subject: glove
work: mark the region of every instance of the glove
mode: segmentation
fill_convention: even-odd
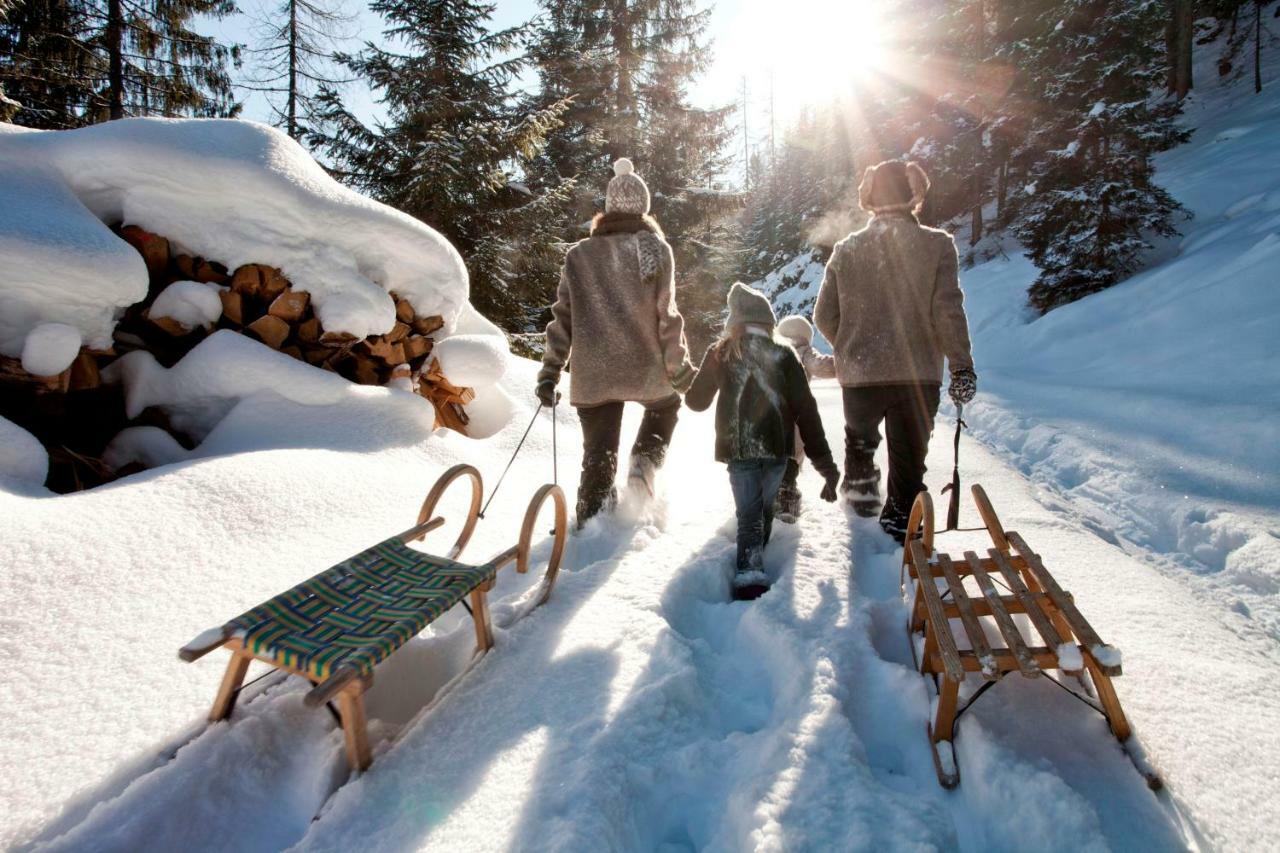
[[[976,373],[970,368],[960,368],[951,372],[948,393],[950,398],[955,405],[962,406],[970,402],[976,394]]]
[[[554,380],[548,379],[544,379],[537,384],[535,394],[544,406],[550,408],[555,406],[561,398],[560,394],[556,389],[556,384]]]
[[[840,478],[840,472],[829,455],[818,459],[811,460],[815,468],[823,476],[825,484],[820,494],[822,500],[828,502],[835,502],[837,498],[837,488]]]

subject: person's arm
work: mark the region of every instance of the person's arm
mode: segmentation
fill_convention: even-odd
[[[713,344],[707,351],[694,379],[684,398],[685,404],[694,411],[703,411],[709,408],[720,388],[723,370],[718,347]]]
[[[805,452],[816,470],[829,480],[838,475],[825,434],[817,404],[808,383],[803,367],[794,356],[789,355],[783,359],[784,387],[789,406],[794,414]]]
[[[810,345],[806,351],[803,364],[809,377],[828,379],[837,377],[835,360],[832,355],[820,353]]]
[[[653,238],[660,246],[658,269],[659,283],[656,302],[659,340],[664,359],[667,375],[675,391],[683,393],[688,389],[693,379],[694,369],[690,359],[684,331],[684,320],[677,306],[675,295],[674,262],[672,250],[668,244]]]
[[[944,237],[937,268],[932,305],[932,321],[936,338],[948,362],[949,371],[953,373],[959,370],[973,370],[970,336],[963,304],[964,298],[958,282],[958,256],[953,238]]]
[[[834,344],[838,340],[840,321],[839,289],[840,285],[840,259],[842,255],[842,244],[837,244],[825,268],[823,280],[820,286],[813,314],[814,323],[825,339]]]
[[[546,345],[542,362],[542,367],[538,375],[538,385],[547,382],[558,384],[562,371],[567,363],[571,352],[572,338],[572,311],[568,273],[569,261],[566,257],[557,291],[557,299],[551,309],[553,318],[546,328]]]

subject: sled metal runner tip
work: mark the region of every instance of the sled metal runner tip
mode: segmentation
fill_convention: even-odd
[[[992,545],[983,556],[968,550],[958,559],[935,549],[936,528],[933,501],[927,491],[919,493],[910,515],[902,561],[902,585],[910,600],[909,638],[919,671],[934,684],[938,701],[926,728],[940,785],[951,790],[960,782],[958,756],[954,748],[958,720],[988,689],[1012,672],[1031,680],[1055,669],[1072,678],[1090,695],[1088,699],[1056,678],[1050,681],[1103,715],[1112,733],[1153,791],[1164,786],[1154,769],[1131,746],[1132,730],[1111,680],[1121,674],[1120,653],[1104,642],[1041,560],[1018,533],[1005,530],[984,490],[976,483],[970,491]],[[962,707],[959,702],[960,687],[971,672],[984,681]],[[1023,631],[1013,617],[1024,614],[1034,631]],[[947,530],[957,530],[953,512]]]

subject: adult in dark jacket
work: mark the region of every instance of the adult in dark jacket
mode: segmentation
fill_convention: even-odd
[[[771,533],[774,501],[795,448],[797,430],[814,467],[828,481],[822,498],[834,501],[839,474],[827,443],[817,406],[809,387],[805,369],[792,349],[773,340],[774,314],[766,297],[740,283],[734,283],[728,298],[729,311],[724,337],[708,350],[685,400],[691,409],[702,412],[717,398],[715,459],[727,464],[736,507],[738,529],[735,598],[756,598],[769,583],[763,571],[763,549]]]
[[[860,186],[860,205],[874,215],[868,225],[837,244],[827,265],[814,313],[815,324],[833,346],[838,379],[843,387],[846,427],[845,496],[860,514],[874,515],[879,508],[879,472],[873,458],[880,441],[880,424],[884,422],[889,444],[889,482],[880,522],[884,530],[902,542],[910,506],[923,486],[926,454],[939,401],[944,355],[951,371],[950,396],[960,406],[974,397],[976,382],[962,292],[959,287],[957,250],[949,233],[921,225],[916,217],[928,190],[928,179],[918,164],[890,160],[868,169]]]
[[[629,482],[652,493],[655,473],[664,460],[678,416],[680,397],[693,378],[681,315],[676,305],[673,254],[657,222],[649,214],[649,190],[626,157],[615,163],[615,176],[607,187],[605,212],[593,221],[591,236],[571,247],[566,255],[551,322],[546,329],[547,345],[535,393],[548,407],[558,399],[557,385],[566,366],[570,376],[570,404],[578,409],[583,433],[583,459],[577,505],[577,526],[616,503],[615,479],[624,401],[638,402],[646,408],[631,454]]]

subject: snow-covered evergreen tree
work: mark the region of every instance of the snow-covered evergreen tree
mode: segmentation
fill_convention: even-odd
[[[486,315],[515,331],[527,327],[529,302],[548,304],[551,296],[519,274],[524,266],[549,252],[558,240],[556,211],[573,184],[551,182],[535,193],[519,180],[521,164],[540,154],[548,132],[559,124],[562,103],[533,109],[515,103],[510,84],[525,62],[516,52],[525,34],[524,27],[495,31],[488,28],[494,6],[470,0],[375,0],[371,8],[386,19],[387,48],[369,44],[357,55],[339,57],[341,62],[375,91],[387,118],[371,127],[348,110],[333,89],[321,90],[323,130],[313,132],[309,138],[328,152],[340,177],[360,189],[418,218],[440,231],[461,251],[471,274],[473,303]]]
[[[22,105],[14,120],[32,127],[65,128],[134,115],[191,116],[226,116],[239,111],[233,96],[229,67],[238,61],[238,50],[192,29],[200,18],[226,16],[236,11],[234,0],[17,0],[0,29],[0,86]]]
[[[737,209],[739,196],[719,190],[715,184],[727,165],[726,145],[731,134],[727,121],[730,109],[702,109],[691,104],[687,88],[710,60],[705,33],[709,13],[691,0],[542,0],[543,14],[530,52],[538,72],[539,90],[529,98],[533,106],[545,108],[568,100],[561,127],[552,130],[545,150],[529,173],[536,182],[576,181],[560,218],[566,243],[585,236],[584,225],[600,207],[613,160],[624,155],[632,159],[652,190],[652,212],[661,221],[676,254],[678,297],[682,304],[701,300],[702,294],[689,291],[706,279],[700,266],[708,262],[694,234],[706,231],[707,220]],[[718,288],[712,296],[722,300],[724,291]]]
[[[1156,100],[1153,95],[1164,82],[1159,38],[1163,21],[1161,4],[1128,0],[1071,0],[1043,15],[1039,37],[1021,44],[1022,67],[1041,107],[1031,125],[1030,139],[1040,155],[1027,171],[1033,186],[1016,231],[1042,272],[1029,293],[1031,304],[1042,312],[1110,286],[1136,270],[1152,235],[1173,233],[1178,204],[1151,180],[1151,155],[1185,137],[1172,123],[1178,111],[1177,100]]]

